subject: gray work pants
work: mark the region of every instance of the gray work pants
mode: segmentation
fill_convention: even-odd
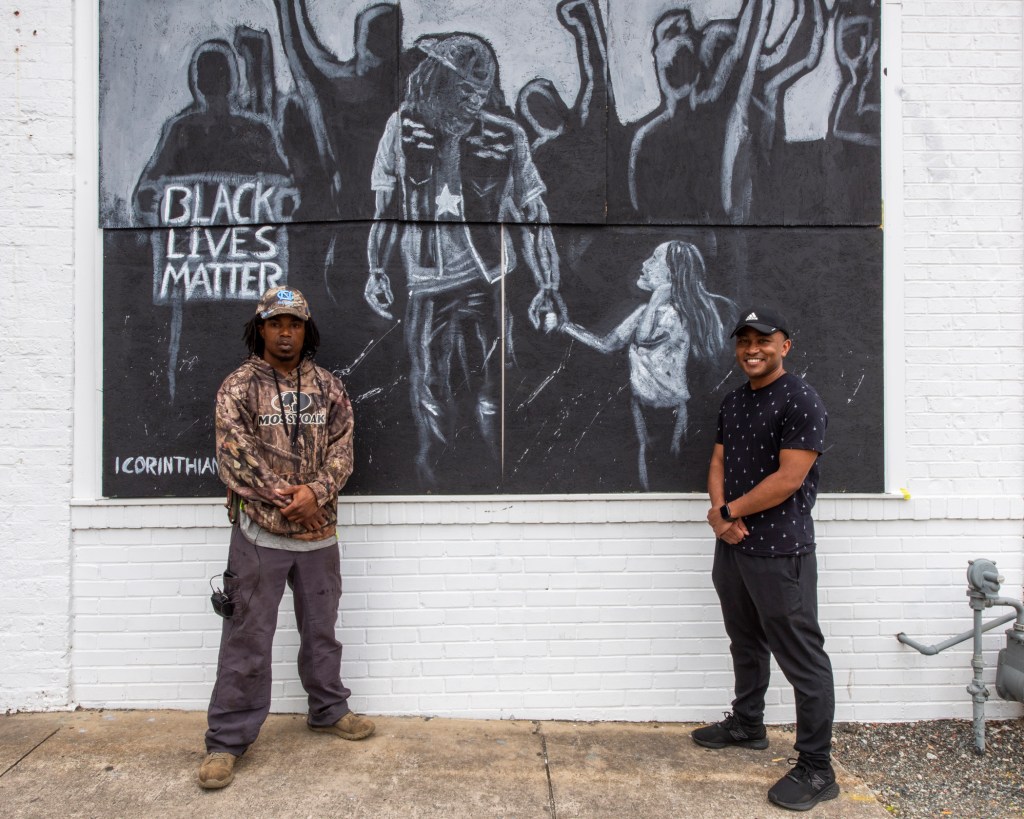
[[[340,558],[338,545],[308,552],[296,552],[262,547],[249,542],[236,525],[232,531],[224,590],[235,604],[234,615],[223,623],[216,681],[208,711],[207,751],[241,755],[256,738],[270,708],[272,644],[285,583],[293,590],[294,608],[300,640],[297,671],[308,696],[308,723],[319,726],[331,725],[347,713],[349,692],[340,679],[342,646],[334,634],[341,592]]]

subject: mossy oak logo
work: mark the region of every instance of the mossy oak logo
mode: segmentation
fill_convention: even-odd
[[[283,423],[291,425],[297,423],[304,425],[322,425],[326,423],[326,411],[322,410],[316,411],[313,397],[308,394],[289,391],[273,397],[271,402],[274,412],[258,415],[258,422],[259,426],[277,426]]]

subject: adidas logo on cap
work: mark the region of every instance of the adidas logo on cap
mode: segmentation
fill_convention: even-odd
[[[789,337],[790,333],[785,324],[778,316],[771,311],[763,308],[749,309],[743,312],[744,317],[737,324],[731,335],[736,336],[746,325],[764,333],[772,333],[780,331]]]

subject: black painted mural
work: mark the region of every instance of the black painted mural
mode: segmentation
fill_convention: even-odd
[[[324,340],[317,360],[343,377],[358,417],[357,467],[348,491],[373,494],[703,491],[719,401],[743,380],[733,365],[729,335],[741,306],[760,302],[781,308],[797,330],[789,367],[819,388],[831,415],[824,491],[876,491],[882,488],[882,258],[879,115],[879,8],[877,0],[636,0],[527,0],[514,4],[436,0],[368,5],[337,0],[236,0],[226,9],[192,0],[101,0],[101,225],[104,229],[104,494],[120,497],[219,495],[212,453],[212,403],[216,387],[245,354],[240,331],[264,289],[286,283],[307,293]]]

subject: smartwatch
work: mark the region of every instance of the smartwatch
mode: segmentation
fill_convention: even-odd
[[[720,514],[723,519],[727,522],[733,522],[737,519],[731,515],[728,504],[725,504],[720,507]]]

